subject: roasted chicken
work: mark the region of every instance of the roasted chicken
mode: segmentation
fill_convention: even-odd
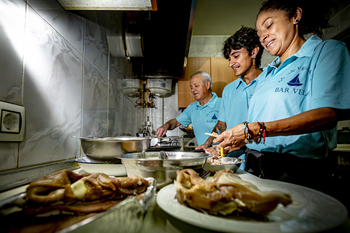
[[[216,215],[220,214],[225,215],[233,213],[235,211],[239,212],[252,213],[262,215],[266,215],[275,209],[280,202],[285,207],[292,203],[291,195],[278,191],[271,191],[265,192],[261,191],[254,185],[241,179],[238,175],[234,174],[232,170],[222,170],[216,173],[211,180],[203,180],[193,169],[186,169],[184,170],[178,170],[176,180],[174,181],[175,185],[177,198],[180,203],[201,211]]]

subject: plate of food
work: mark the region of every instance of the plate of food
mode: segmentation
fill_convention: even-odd
[[[174,217],[189,224],[214,231],[228,232],[316,232],[328,230],[341,224],[346,220],[348,212],[344,205],[337,200],[321,192],[301,186],[278,181],[264,180],[243,172],[239,175],[228,172],[220,171],[221,175],[216,178],[217,172],[211,180],[202,181],[197,178],[193,178],[191,174],[186,175],[182,174],[181,177],[186,179],[191,178],[192,187],[190,189],[188,185],[182,185],[178,174],[177,181],[173,184],[169,185],[160,190],[157,195],[157,203],[165,212]],[[205,195],[194,187],[196,183],[201,183],[202,187],[207,187]],[[231,199],[227,199],[226,195],[231,195]],[[217,193],[207,193],[210,190]],[[180,173],[187,173],[183,169]]]

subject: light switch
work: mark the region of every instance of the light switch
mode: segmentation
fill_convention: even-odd
[[[0,102],[0,141],[23,141],[24,136],[25,116],[25,110],[23,106],[16,105],[4,102]]]

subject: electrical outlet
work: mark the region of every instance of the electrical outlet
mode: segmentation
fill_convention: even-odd
[[[12,104],[0,101],[0,141],[23,141],[24,136],[25,122],[25,108],[22,106]]]

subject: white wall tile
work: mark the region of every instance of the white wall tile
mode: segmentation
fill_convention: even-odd
[[[107,79],[108,75],[108,62],[109,62],[108,58],[109,54],[107,38],[107,29],[100,26],[96,23],[87,19],[84,30],[85,31],[84,36],[84,55]]]
[[[66,159],[75,157],[79,152],[79,143],[70,136],[79,134],[81,117],[82,58],[80,53],[75,50],[68,42],[49,25],[35,12],[30,8],[28,8],[26,26],[25,61],[24,78],[25,76],[23,95],[24,105],[26,109],[26,134],[25,139],[20,145],[20,156],[19,165],[20,167]]]
[[[108,108],[108,101],[109,97],[108,92],[108,80],[88,61],[84,59],[84,68],[83,91],[83,130],[82,135],[85,137],[106,137],[108,132],[105,126],[107,120],[108,114],[107,110]]]
[[[0,170],[5,170],[12,169],[17,167],[18,149],[18,143],[14,143],[0,142]]]
[[[83,54],[83,29],[85,22],[84,18],[74,13],[74,11],[65,11],[62,7],[57,0],[27,0],[28,4],[49,23],[56,30],[64,37],[79,51]]]
[[[0,58],[0,79],[1,83],[0,88],[0,101],[10,102],[16,104],[22,104],[22,100],[21,96],[22,92],[23,48],[25,21],[25,3],[21,0],[0,0],[0,49],[1,53]]]

